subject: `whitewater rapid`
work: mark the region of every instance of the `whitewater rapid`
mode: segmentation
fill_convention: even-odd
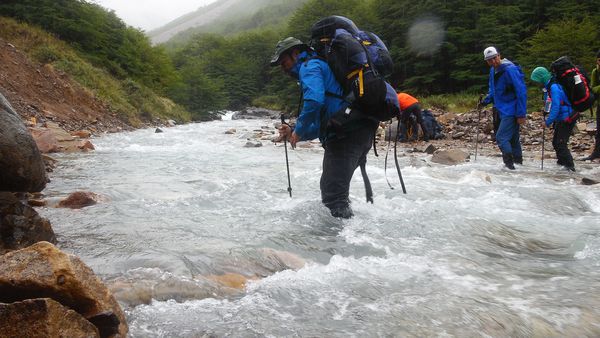
[[[102,203],[78,210],[45,207],[38,211],[51,221],[62,249],[80,256],[110,287],[128,315],[131,337],[178,337],[221,336],[247,337],[316,336],[340,337],[389,336],[600,336],[600,187],[579,185],[581,176],[600,177],[600,166],[580,165],[578,173],[569,174],[550,164],[542,173],[538,163],[528,162],[514,172],[504,169],[499,158],[478,156],[478,160],[450,167],[433,163],[429,154],[402,156],[400,160],[408,194],[403,195],[391,161],[386,175],[396,189],[390,190],[386,181],[383,157],[368,156],[367,169],[375,195],[375,204],[367,204],[360,172],[356,173],[350,190],[355,217],[349,220],[333,219],[319,201],[319,184],[322,149],[316,144],[289,151],[293,198],[288,195],[283,144],[272,144],[273,120],[230,120],[177,126],[156,134],[153,129],[105,135],[92,140],[97,150],[86,154],[58,154],[58,165],[45,192],[49,200],[61,198],[76,190],[89,190],[106,198]],[[244,147],[249,138],[262,133],[262,147]],[[245,288],[230,283],[237,279]]]

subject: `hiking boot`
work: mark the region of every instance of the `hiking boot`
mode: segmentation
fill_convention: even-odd
[[[354,216],[352,209],[348,206],[343,207],[335,208],[330,209],[331,213],[332,216],[338,218],[348,219]]]
[[[590,155],[586,157],[581,159],[581,161],[589,161],[600,158],[600,147],[596,147],[594,151]]]
[[[523,160],[522,156],[514,156],[513,161],[514,159],[514,164],[518,164],[521,165],[523,164]]]
[[[514,163],[513,155],[511,153],[507,153],[502,155],[503,159],[503,161],[506,167],[511,170],[515,170]]]

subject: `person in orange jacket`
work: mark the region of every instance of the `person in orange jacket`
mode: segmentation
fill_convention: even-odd
[[[421,127],[423,133],[423,137],[424,141],[429,141],[429,131],[425,125],[421,115],[421,107],[418,100],[414,97],[404,92],[401,92],[397,94],[401,110],[401,120],[404,125],[408,126],[410,122],[410,116],[413,115],[415,116],[418,123]]]

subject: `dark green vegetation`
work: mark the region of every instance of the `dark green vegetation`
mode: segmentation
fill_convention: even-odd
[[[127,79],[169,97],[186,108],[198,119],[213,111],[225,109],[236,109],[252,104],[292,111],[296,108],[299,94],[296,83],[267,65],[276,41],[290,35],[307,40],[311,24],[323,16],[334,14],[344,15],[354,20],[362,29],[376,32],[387,43],[395,62],[395,70],[389,80],[396,88],[422,96],[441,95],[454,95],[462,102],[470,96],[473,107],[478,93],[487,91],[488,68],[482,58],[482,50],[489,45],[495,45],[504,56],[520,64],[527,76],[534,67],[541,65],[548,67],[552,61],[562,55],[569,55],[579,64],[590,70],[600,43],[600,8],[595,0],[564,0],[560,2],[544,0],[507,0],[503,1],[443,0],[416,1],[400,0],[309,0],[298,8],[293,7],[299,2],[291,0],[255,0],[263,9],[256,11],[247,10],[247,17],[240,11],[233,11],[218,24],[204,27],[206,33],[187,35],[164,47],[151,47],[141,32],[125,25],[112,13],[84,1],[74,0],[4,0],[0,5],[0,15],[11,16],[42,27],[74,46],[86,59],[120,79]]]

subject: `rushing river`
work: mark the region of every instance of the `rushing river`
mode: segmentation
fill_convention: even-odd
[[[513,173],[503,168],[498,157],[478,157],[478,161],[449,167],[429,162],[431,154],[399,158],[408,194],[402,194],[392,161],[386,175],[396,190],[389,189],[384,172],[384,156],[369,156],[367,167],[375,195],[375,204],[366,204],[360,172],[356,172],[350,192],[355,218],[348,220],[333,219],[320,203],[319,184],[322,149],[318,146],[289,150],[293,198],[289,198],[283,145],[262,141],[263,147],[244,147],[248,136],[258,130],[273,131],[273,121],[239,120],[183,125],[154,134],[154,129],[107,135],[94,139],[96,152],[58,155],[59,163],[45,192],[49,199],[58,199],[80,189],[103,195],[103,202],[80,210],[44,208],[38,211],[52,223],[62,249],[81,257],[114,292],[128,316],[131,337],[303,337],[440,336],[469,337],[538,336],[600,336],[600,186],[580,186],[581,175],[599,178],[599,165],[579,165],[577,174],[568,174],[549,162],[543,172],[531,159]],[[230,127],[238,131],[234,134],[224,134]]]

